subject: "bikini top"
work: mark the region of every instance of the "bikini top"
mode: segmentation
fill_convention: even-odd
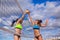
[[[16,24],[16,26],[14,27],[22,28],[22,25],[20,24]]]
[[[35,24],[33,27],[35,29],[39,29],[40,27],[40,26]]]

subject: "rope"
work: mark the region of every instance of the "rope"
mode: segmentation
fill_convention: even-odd
[[[24,13],[18,1],[19,0],[15,0],[18,6],[22,13],[23,15]]]
[[[23,15],[24,13],[18,1],[19,0],[15,0],[15,1],[17,4],[22,13]],[[14,21],[16,20],[13,20],[12,24],[13,23],[14,25],[15,22]],[[17,18],[20,18],[20,14],[19,17]]]

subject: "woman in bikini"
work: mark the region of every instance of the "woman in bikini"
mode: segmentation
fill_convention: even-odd
[[[21,40],[21,35],[20,37],[22,28],[22,23],[27,13],[28,14],[30,12],[26,11],[29,9],[26,9],[24,15],[23,13],[21,18],[18,18],[12,22],[11,26],[13,26],[16,21],[15,30],[16,31],[14,35],[14,40]]]
[[[42,20],[37,20],[33,21],[32,17],[30,15],[30,11],[28,9],[27,12],[29,16],[31,22],[33,26],[34,34],[35,37],[34,40],[43,40],[42,37],[42,35],[40,33],[40,27],[43,27],[47,26],[48,22],[48,18],[45,23],[46,24],[42,24]]]
[[[21,36],[22,24],[24,17],[26,13],[22,15],[22,17],[17,19],[13,22],[12,23],[11,27],[12,25],[13,27],[13,25],[16,21],[15,29],[14,40],[21,40]]]

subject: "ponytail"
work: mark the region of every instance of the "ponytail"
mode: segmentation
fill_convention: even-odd
[[[14,23],[17,22],[18,18],[17,19],[12,21],[11,27],[13,27]]]
[[[41,26],[42,20],[36,20],[39,22],[37,23],[40,27]]]

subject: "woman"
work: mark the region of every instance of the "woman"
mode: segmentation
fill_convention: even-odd
[[[20,17],[18,18],[12,22],[11,26],[13,26],[16,21],[15,31],[17,32],[14,34],[14,40],[21,40],[20,34],[21,34],[22,27],[22,23],[27,13],[26,13],[28,9],[27,9],[24,14],[23,14],[21,18]]]
[[[30,15],[30,11],[28,9],[27,11],[29,12],[27,12],[29,16],[31,22],[33,26],[34,33],[35,37],[34,40],[43,40],[42,37],[41,33],[40,35],[40,29],[39,31],[40,27],[44,27],[47,26],[48,20],[46,20],[45,24],[42,24],[42,20],[37,20],[33,21]]]
[[[23,14],[22,17],[16,20],[15,31],[16,31],[14,35],[14,40],[21,40],[21,37],[20,36],[22,28],[22,24],[25,14]],[[12,25],[13,27],[13,25],[15,21],[14,21]]]

